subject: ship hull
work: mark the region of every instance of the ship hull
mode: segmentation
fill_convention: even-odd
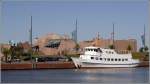
[[[122,64],[114,64],[100,63],[96,63],[84,62],[86,61],[82,62],[83,61],[78,58],[72,58],[72,59],[74,63],[77,68],[107,68],[111,67],[109,68],[113,67],[116,68],[114,67],[118,68],[131,67],[137,67],[138,65],[138,63]]]

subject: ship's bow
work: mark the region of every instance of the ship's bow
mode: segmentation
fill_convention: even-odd
[[[80,59],[76,57],[71,57],[72,60],[76,68],[79,68],[80,66]]]

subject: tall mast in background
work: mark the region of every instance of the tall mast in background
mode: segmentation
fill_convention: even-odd
[[[115,41],[114,30],[114,22],[113,25],[113,32],[112,36],[113,42],[113,47],[115,47]]]
[[[144,49],[146,47],[145,44],[146,41],[144,40],[146,39],[145,36],[145,23],[144,26],[144,38],[143,36],[144,42],[143,43]]]
[[[78,42],[77,39],[78,39],[77,36],[78,32],[77,34],[77,26],[78,22],[77,24],[77,17],[76,20],[75,27],[76,25],[75,34],[76,32],[75,37],[75,42],[77,43]]]
[[[31,18],[31,23],[30,34],[30,42],[32,48],[32,15]]]

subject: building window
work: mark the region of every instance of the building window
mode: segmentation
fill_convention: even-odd
[[[111,59],[112,62],[114,59]]]
[[[102,58],[99,59],[102,60]]]
[[[124,61],[124,59],[121,60]]]
[[[107,61],[110,61],[110,58],[108,58]]]
[[[106,58],[104,58],[105,60],[106,62]]]
[[[117,61],[117,59],[114,60]]]
[[[94,59],[94,57],[91,57],[91,59]]]
[[[118,61],[121,61],[121,59],[118,59]]]

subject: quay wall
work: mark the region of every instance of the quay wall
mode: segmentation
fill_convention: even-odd
[[[138,67],[149,67],[149,61],[142,61],[139,65]]]
[[[21,70],[22,68],[22,70],[27,69],[71,69],[75,68],[74,64],[71,62],[54,62],[50,63],[44,62],[40,62],[42,63],[22,63],[8,64],[1,64],[1,70],[17,70],[17,69]]]
[[[75,69],[75,64],[74,66],[73,62],[40,62],[38,63],[20,63],[8,64],[4,63],[6,64],[1,64],[1,70],[19,70],[34,69]],[[149,67],[149,61],[144,61],[140,63],[138,67]]]

